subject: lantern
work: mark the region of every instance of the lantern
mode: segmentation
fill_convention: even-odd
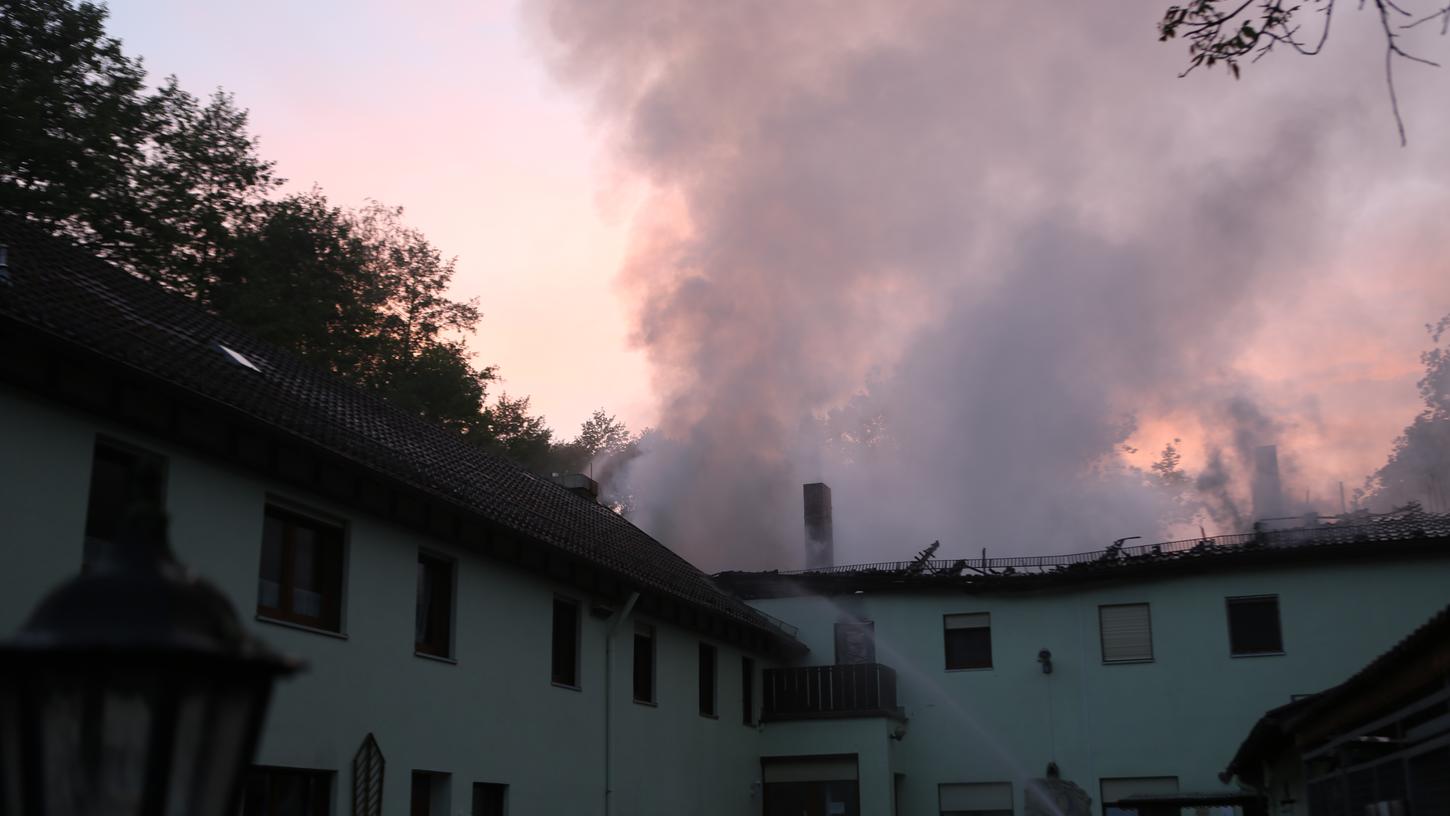
[[[155,499],[134,505],[114,546],[43,600],[16,637],[0,646],[0,812],[12,816],[215,816],[235,813],[242,776],[252,760],[274,680],[299,669],[299,663],[279,656],[245,631],[227,598],[210,583],[189,573],[174,559],[166,539],[166,519]]]

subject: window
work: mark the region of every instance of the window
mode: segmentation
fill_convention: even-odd
[[[717,649],[712,645],[700,642],[698,652],[698,681],[699,713],[704,716],[717,717]]]
[[[952,614],[944,616],[945,666],[947,670],[988,669],[992,667],[990,613],[972,613],[968,614]]]
[[[742,722],[747,725],[754,725],[754,693],[755,665],[753,659],[746,657],[742,657],[741,670],[742,706]]]
[[[258,613],[262,616],[335,632],[341,632],[343,561],[343,527],[269,505],[265,510],[264,533],[258,591]]]
[[[636,702],[652,704],[656,702],[655,691],[655,636],[653,628],[645,625],[639,625],[635,631],[633,654],[633,698]]]
[[[555,597],[553,605],[552,663],[551,677],[553,683],[570,687],[579,687],[578,666],[578,653],[579,605],[572,600]]]
[[[455,564],[452,560],[420,552],[418,556],[415,623],[415,651],[422,654],[447,658],[452,657],[452,631]]]
[[[411,799],[410,816],[447,816],[450,812],[450,774],[413,770],[411,781]]]
[[[1283,652],[1277,595],[1227,598],[1227,605],[1231,654],[1235,656],[1267,654],[1278,654]]]
[[[1010,782],[986,782],[982,783],[948,783],[939,785],[939,809],[942,816],[1010,816],[1013,812],[1013,790]]]
[[[491,783],[474,783],[472,801],[471,816],[505,816],[507,800],[507,785]]]
[[[1101,648],[1103,663],[1136,662],[1148,662],[1153,660],[1150,610],[1149,603],[1105,605],[1099,607]]]
[[[94,446],[83,547],[83,564],[89,563],[99,556],[104,548],[112,544],[120,531],[129,505],[136,497],[136,486],[145,479],[164,480],[165,459],[158,455],[99,439]]]
[[[252,767],[247,773],[243,791],[242,816],[326,816],[330,813],[331,773],[327,771],[264,767]]]
[[[1146,802],[1135,804],[1126,800],[1130,797],[1148,797],[1152,796],[1171,797],[1179,793],[1179,783],[1177,777],[1101,778],[1100,787],[1104,816],[1149,816],[1153,813],[1162,812],[1178,813],[1180,809],[1178,805],[1156,807]]]

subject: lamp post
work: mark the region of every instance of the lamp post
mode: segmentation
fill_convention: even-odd
[[[301,665],[274,652],[245,631],[227,598],[212,584],[188,572],[175,559],[167,543],[165,517],[154,497],[134,504],[115,545],[79,575],[50,592],[17,635],[0,646],[0,813],[18,816],[219,816],[236,811],[242,775],[253,757],[274,680],[298,670]]]

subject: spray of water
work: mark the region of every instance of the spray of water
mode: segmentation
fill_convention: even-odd
[[[975,737],[974,744],[987,750],[1006,768],[1029,795],[1036,791],[1036,778],[1018,757],[1009,750],[1001,736],[988,730],[976,715],[968,709],[958,697],[942,685],[938,678],[920,669],[916,660],[896,649],[890,638],[877,631],[873,643],[877,652],[885,658],[884,662],[899,674],[909,678],[912,685],[905,688],[908,703],[917,708],[935,707],[938,712],[943,712],[952,723],[962,726]],[[837,620],[855,620],[859,615],[830,596],[816,595],[789,581],[783,581],[785,586],[792,587],[795,594],[825,602],[834,613]],[[1038,796],[1037,800],[1044,804],[1054,816],[1065,816],[1049,796]]]

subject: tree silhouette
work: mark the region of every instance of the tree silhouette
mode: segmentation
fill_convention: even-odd
[[[1221,64],[1237,79],[1245,56],[1255,62],[1280,47],[1308,56],[1320,54],[1327,43],[1338,0],[1308,0],[1304,3],[1281,0],[1193,0],[1187,4],[1170,6],[1158,24],[1160,42],[1181,37],[1188,41],[1189,63],[1182,76],[1200,67],[1208,69]],[[1392,109],[1402,146],[1407,140],[1397,98],[1393,70],[1397,59],[1438,67],[1437,63],[1414,54],[1404,46],[1404,38],[1413,30],[1438,23],[1442,36],[1450,30],[1450,5],[1441,0],[1406,9],[1415,0],[1370,0],[1385,41],[1385,76]],[[1306,23],[1305,14],[1320,17]]]

